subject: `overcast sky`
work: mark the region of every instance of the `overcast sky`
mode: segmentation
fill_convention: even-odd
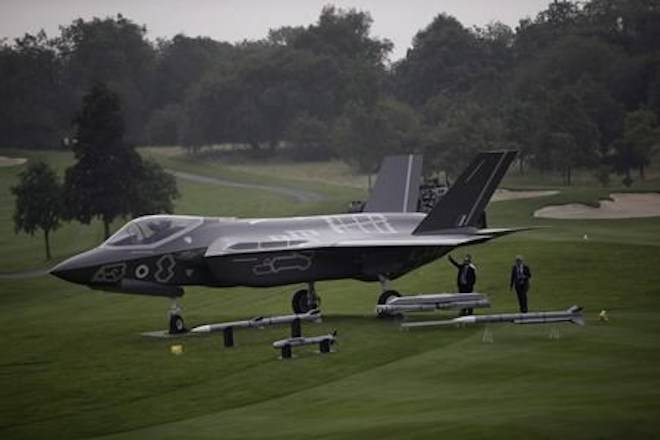
[[[170,37],[180,32],[190,36],[207,36],[217,40],[233,42],[264,37],[269,29],[289,25],[307,25],[316,21],[323,5],[330,4],[345,8],[354,8],[369,11],[374,19],[372,35],[389,38],[395,45],[391,59],[395,60],[404,56],[415,33],[430,23],[433,17],[442,11],[454,16],[466,26],[483,25],[493,21],[499,21],[514,27],[522,17],[533,17],[552,0],[331,0],[98,0],[0,0],[0,37],[16,38],[27,32],[35,33],[44,28],[50,37],[58,34],[58,25],[69,25],[73,19],[112,16],[120,13],[136,22],[147,26],[149,38]]]

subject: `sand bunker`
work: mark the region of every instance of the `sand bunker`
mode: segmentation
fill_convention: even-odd
[[[515,191],[504,189],[497,189],[490,201],[498,201],[513,200],[533,198],[550,196],[555,195],[559,193],[559,191],[553,190],[531,191]]]
[[[609,195],[613,200],[602,200],[597,208],[577,203],[553,206],[547,206],[534,212],[534,217],[561,219],[616,219],[650,217],[660,216],[660,194],[656,193],[617,193]]]
[[[6,167],[20,165],[24,164],[28,160],[25,158],[11,158],[4,156],[0,156],[0,167]]]

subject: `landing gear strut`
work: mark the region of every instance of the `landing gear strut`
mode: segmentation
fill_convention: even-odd
[[[320,304],[320,299],[316,293],[314,287],[314,283],[309,283],[307,289],[300,289],[293,295],[292,300],[292,308],[295,314],[301,314],[306,313],[312,310],[319,308]]]
[[[187,330],[185,327],[184,321],[181,315],[182,311],[182,308],[180,304],[180,298],[173,298],[173,301],[168,312],[169,316],[169,334],[178,334],[186,332]]]
[[[385,276],[379,276],[379,280],[381,285],[382,292],[378,299],[377,304],[382,305],[386,304],[394,298],[402,296],[399,292],[390,288],[389,281]],[[388,312],[383,312],[379,311],[377,314],[378,318],[384,319],[391,318],[398,316],[399,315]]]

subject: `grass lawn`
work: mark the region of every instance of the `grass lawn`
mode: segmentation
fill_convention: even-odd
[[[324,323],[303,325],[307,335],[337,330],[339,342],[335,353],[320,357],[313,348],[297,350],[297,359],[282,362],[270,343],[287,335],[288,328],[238,331],[236,349],[223,349],[221,336],[182,339],[184,355],[170,355],[171,341],[143,339],[139,332],[164,328],[168,303],[164,299],[100,293],[46,276],[24,280],[0,280],[0,343],[0,438],[85,438],[107,436],[114,438],[266,438],[397,438],[654,438],[660,430],[660,319],[660,219],[577,221],[532,219],[532,211],[544,204],[594,200],[613,192],[584,184],[551,197],[494,203],[488,210],[491,225],[535,225],[552,227],[524,233],[469,248],[479,268],[478,290],[490,294],[494,312],[515,310],[515,299],[506,286],[512,256],[523,253],[535,272],[530,297],[532,310],[563,309],[577,303],[586,309],[587,326],[561,325],[559,340],[548,339],[549,326],[491,326],[494,343],[481,343],[482,327],[453,328],[401,331],[396,322],[375,320],[372,312],[380,287],[352,281],[321,282],[316,286],[323,299]],[[316,172],[307,180],[303,171],[282,177],[282,165],[260,166],[258,174],[247,164],[240,170],[211,163],[197,164],[181,158],[157,156],[169,167],[252,182],[270,182],[322,192],[327,198],[317,204],[304,204],[266,192],[180,182],[181,195],[176,212],[215,215],[265,216],[337,211],[363,191],[333,183],[332,170],[319,183]],[[183,299],[186,321],[191,324],[289,312],[290,296],[297,286],[264,289],[189,289]],[[42,238],[13,234],[13,202],[9,190],[21,168],[0,168],[0,261],[3,271],[43,266]],[[405,293],[452,291],[455,274],[453,268],[443,259],[420,269],[393,283]],[[55,233],[54,252],[58,259],[98,243],[101,226],[70,224]],[[44,156],[61,171],[71,159],[66,153],[28,153],[28,157]],[[608,310],[610,321],[602,324],[596,317],[602,308]],[[660,189],[660,181],[650,180],[648,189]]]

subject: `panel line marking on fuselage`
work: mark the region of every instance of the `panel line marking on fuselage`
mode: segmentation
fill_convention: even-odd
[[[385,233],[387,232],[382,229],[381,229],[377,221],[375,221],[372,215],[369,215],[368,217],[377,233]]]
[[[408,158],[407,170],[404,196],[402,210],[403,213],[408,212],[407,205],[408,205],[409,193],[411,182],[411,175],[413,159],[413,155],[409,155]]]
[[[362,222],[361,222],[359,217],[355,218],[357,217],[353,216],[352,219],[355,224],[357,224],[358,228],[363,232],[365,233],[369,233],[369,231]]]
[[[251,258],[236,258],[232,259],[232,262],[240,262],[238,263],[247,262],[253,262],[258,261],[258,258],[254,257],[249,257]]]
[[[325,216],[324,219],[333,231],[339,234],[344,234],[354,232],[385,234],[391,234],[396,232],[389,222],[386,217],[381,214],[370,215],[334,216]]]
[[[484,160],[483,160],[479,162],[479,163],[466,179],[465,182],[467,184],[477,172],[480,169],[484,162]]]
[[[395,228],[391,225],[385,216],[381,215],[379,215],[375,222],[375,224],[382,224],[387,230],[386,234],[387,233],[391,233],[393,234],[397,232]]]
[[[288,230],[284,231],[284,234],[279,234],[269,235],[268,239],[272,241],[282,241],[287,242],[287,246],[293,246],[288,242],[297,241],[314,242],[318,242],[321,234],[315,229],[303,229],[299,230]],[[263,241],[260,243],[264,243]]]
[[[324,218],[326,222],[334,232],[341,234],[345,233],[342,223],[338,221],[338,219],[334,217],[332,217],[326,216],[328,217],[324,217]]]
[[[496,166],[483,187],[477,199],[473,205],[466,219],[465,223],[469,223],[473,216],[476,208],[482,199],[486,190],[488,189],[492,180],[501,166],[507,154],[502,154]]]

